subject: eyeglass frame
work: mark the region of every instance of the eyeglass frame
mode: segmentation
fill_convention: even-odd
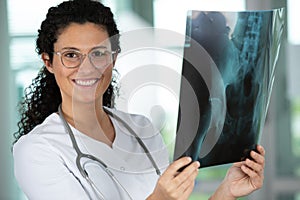
[[[115,50],[117,51],[113,51],[105,50],[105,52],[107,52],[110,54],[111,58],[111,62],[107,64],[104,66],[97,67],[93,62],[90,53],[94,51],[92,50],[99,49],[108,49],[105,47],[101,47],[95,47],[91,49],[88,53],[84,54],[79,51],[79,50],[71,48],[62,48],[64,49],[57,51],[55,51],[52,53],[58,55],[63,66],[69,69],[71,69],[78,68],[83,62],[86,56],[87,57],[88,57],[90,62],[94,67],[98,69],[103,68],[104,68],[110,64],[115,60],[115,55],[117,55],[120,51],[120,49]],[[65,64],[63,61],[63,54],[67,52],[75,52],[79,54],[80,56],[80,63],[77,65],[70,67],[65,65]],[[65,49],[67,50],[65,52],[61,52]]]

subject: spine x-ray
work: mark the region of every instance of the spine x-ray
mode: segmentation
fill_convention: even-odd
[[[186,27],[186,36],[180,92],[178,119],[174,159],[184,156],[191,156],[193,160],[199,160],[202,167],[224,164],[240,161],[248,157],[250,150],[255,149],[260,139],[265,121],[273,83],[276,62],[278,58],[284,24],[284,8],[265,11],[221,12],[188,11]]]

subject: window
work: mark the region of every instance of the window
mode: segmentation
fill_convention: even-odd
[[[33,0],[24,1],[12,0],[7,1],[8,5],[9,35],[10,33],[10,54],[11,68],[13,72],[13,77],[15,77],[15,83],[18,92],[16,100],[19,100],[23,95],[23,89],[29,85],[31,81],[36,75],[40,67],[43,65],[35,51],[35,42],[37,31],[39,28],[41,22],[45,17],[48,8],[57,4],[62,1],[57,0],[53,0],[45,2]],[[31,5],[35,5],[34,7]]]
[[[300,28],[298,24],[298,20],[300,17],[299,9],[300,7],[300,1],[296,0],[289,0],[287,1],[288,11],[287,15],[288,19],[288,39],[291,44],[300,44]]]

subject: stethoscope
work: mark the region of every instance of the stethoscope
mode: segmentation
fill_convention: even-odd
[[[91,179],[85,169],[84,169],[80,163],[80,159],[85,158],[87,158],[92,160],[98,163],[101,168],[102,168],[115,184],[123,190],[130,200],[132,198],[127,190],[122,185],[114,175],[105,163],[101,160],[92,155],[83,153],[81,151],[79,148],[74,135],[62,112],[61,103],[58,108],[58,112],[66,131],[69,135],[72,142],[73,147],[77,154],[76,161],[76,165],[81,174],[86,181],[88,182],[92,189],[97,195],[101,200],[105,200],[103,193],[99,190]],[[143,149],[150,161],[152,165],[155,169],[158,176],[162,175],[153,157],[144,143],[141,139],[131,127],[125,121],[115,114],[113,113],[109,110],[107,108],[103,107],[104,111],[118,121],[122,123],[125,128],[133,135]],[[92,199],[90,194],[89,193],[86,188],[83,187],[90,199]]]

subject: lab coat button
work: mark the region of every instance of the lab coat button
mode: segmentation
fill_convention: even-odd
[[[120,166],[120,170],[124,171],[125,169],[126,168],[122,166],[121,168]]]

